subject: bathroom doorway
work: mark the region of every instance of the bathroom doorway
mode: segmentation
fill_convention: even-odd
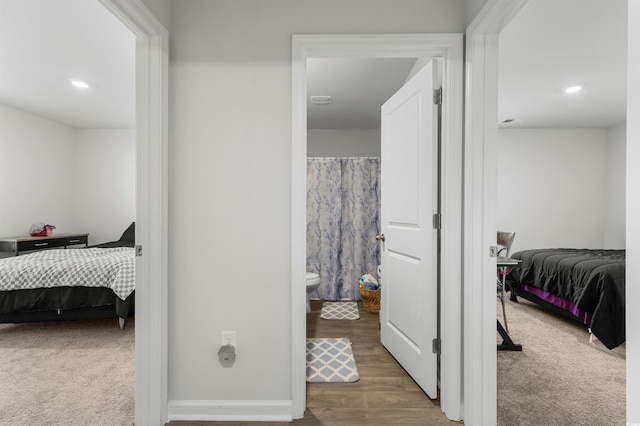
[[[444,64],[445,110],[443,116],[443,135],[449,142],[443,157],[443,184],[448,196],[444,210],[449,213],[447,224],[442,227],[446,237],[442,249],[444,262],[451,262],[451,266],[459,262],[461,208],[459,204],[461,183],[461,158],[452,154],[452,150],[461,152],[462,94],[461,54],[462,50],[462,35],[424,35],[416,36],[395,35],[385,36],[360,36],[294,36],[293,73],[293,206],[292,229],[293,246],[292,255],[293,309],[294,317],[292,322],[293,350],[293,364],[292,373],[294,393],[294,417],[303,417],[305,405],[304,345],[306,337],[304,290],[300,284],[306,268],[306,190],[307,122],[306,61],[311,58],[411,58],[422,57],[441,58]],[[460,390],[461,320],[459,267],[452,267],[444,270],[443,279],[451,284],[442,295],[442,315],[444,327],[442,337],[452,354],[441,364],[442,378],[441,408],[450,419],[459,419],[461,410]]]
[[[320,274],[320,287],[311,295],[324,300],[359,300],[358,278],[367,273],[376,277],[380,258],[379,243],[374,239],[380,231],[380,107],[405,81],[415,62],[416,58],[309,58],[307,62],[307,153],[306,164],[307,174],[306,271]]]

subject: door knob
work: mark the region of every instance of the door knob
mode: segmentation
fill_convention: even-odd
[[[384,234],[380,234],[375,236],[376,240],[384,242],[385,240],[385,236]]]

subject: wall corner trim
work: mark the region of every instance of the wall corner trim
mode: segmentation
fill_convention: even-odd
[[[292,411],[293,404],[291,400],[169,400],[168,409],[168,421],[256,421],[289,422],[293,420]]]

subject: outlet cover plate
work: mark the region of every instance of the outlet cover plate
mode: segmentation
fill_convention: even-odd
[[[234,331],[223,331],[221,334],[221,346],[223,346],[229,344],[233,345],[236,349],[237,350],[236,336],[236,332]]]

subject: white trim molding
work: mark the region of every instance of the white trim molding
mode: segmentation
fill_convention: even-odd
[[[169,408],[168,421],[259,421],[282,422],[292,421],[291,412],[291,400],[245,400],[169,400]]]
[[[465,91],[464,198],[464,313],[464,417],[466,426],[497,424],[497,376],[495,292],[485,290],[495,287],[496,261],[489,256],[489,245],[496,245],[496,177],[498,77],[498,35],[524,5],[527,0],[489,0],[467,30],[466,37]]]
[[[294,35],[292,42],[292,263],[291,271],[292,291],[292,361],[291,380],[293,404],[293,418],[303,418],[305,407],[305,341],[306,333],[305,286],[300,284],[305,281],[306,223],[306,169],[305,165],[307,133],[306,124],[306,59],[311,58],[436,58],[443,62],[443,100],[442,207],[443,219],[442,223],[441,328],[442,353],[440,371],[441,408],[450,420],[460,420],[462,413],[461,388],[462,340],[462,156],[463,102],[463,39],[461,34],[367,34],[361,35]]]
[[[640,177],[640,171],[637,166],[640,161],[640,29],[637,24],[640,20],[640,1],[628,1],[627,76],[627,121],[626,154],[626,282],[633,283],[640,280],[640,215],[640,189],[631,182],[637,182]],[[640,426],[640,405],[636,403],[640,398],[640,336],[636,330],[640,320],[640,312],[636,309],[626,309],[626,399],[627,403],[626,414],[627,426]],[[640,300],[640,288],[635,285],[627,285],[625,291],[626,305],[631,306]]]
[[[135,425],[162,425],[166,423],[167,414],[168,340],[167,277],[168,191],[168,32],[140,0],[99,0],[102,4],[136,35],[136,243],[143,248],[142,256],[136,258],[135,393]]]

